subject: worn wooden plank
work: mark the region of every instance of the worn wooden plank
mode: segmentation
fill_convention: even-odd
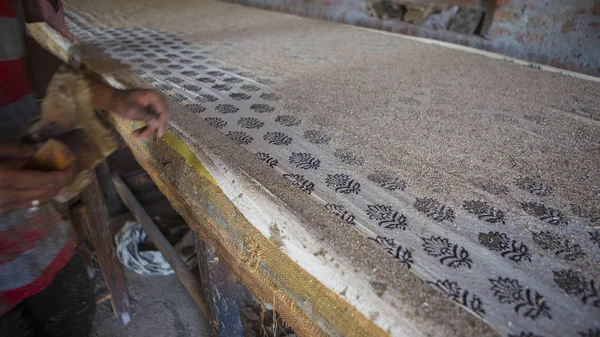
[[[95,173],[94,178],[90,184],[82,191],[82,200],[85,206],[86,214],[86,220],[84,224],[95,248],[98,262],[106,285],[111,295],[111,300],[114,313],[118,320],[123,324],[127,324],[131,319],[129,301],[120,264],[117,258],[114,243],[109,228],[109,217],[104,196]]]
[[[154,244],[159,250],[173,269],[175,273],[194,301],[206,316],[207,314],[207,309],[202,297],[202,289],[200,284],[195,276],[187,267],[179,255],[160,231],[159,229],[128,188],[123,181],[117,174],[113,174],[112,179],[115,189],[118,194],[134,216],[141,225]]]
[[[196,250],[200,272],[201,281],[203,288],[204,298],[207,304],[212,337],[235,337],[243,335],[243,331],[234,287],[236,283],[236,279],[224,263],[220,261],[213,246],[196,237]]]

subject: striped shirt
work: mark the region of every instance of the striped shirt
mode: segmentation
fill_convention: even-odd
[[[58,271],[71,259],[75,246],[73,231],[69,223],[63,220],[52,204],[39,205],[36,211],[22,210],[13,212],[7,215],[0,215],[0,315],[7,312],[22,300],[41,291],[51,282]],[[0,142],[13,142],[18,141],[21,130],[29,120],[39,114],[39,108],[32,92],[24,60],[25,52],[25,32],[23,7],[20,0],[0,0]]]

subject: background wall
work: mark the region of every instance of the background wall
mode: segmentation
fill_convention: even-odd
[[[600,76],[600,0],[416,0],[382,0],[392,4],[403,3],[421,4],[425,3],[448,4],[477,8],[488,6],[492,8],[483,36],[459,34],[448,30],[438,30],[404,22],[399,19],[381,19],[371,13],[372,2],[381,0],[225,0],[232,2],[311,17],[357,25],[411,35],[436,39],[488,50],[538,63],[546,64],[595,76]]]

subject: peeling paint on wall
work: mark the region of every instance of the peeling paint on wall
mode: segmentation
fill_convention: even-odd
[[[383,20],[369,15],[366,0],[225,0],[232,2],[257,7],[281,11],[304,16],[374,28],[398,33],[440,40],[491,51],[537,63],[545,64],[600,77],[600,0],[496,0],[496,6],[491,27],[485,37],[458,34],[447,30],[438,30],[406,23],[396,19]]]

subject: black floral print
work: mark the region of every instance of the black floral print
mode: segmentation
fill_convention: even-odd
[[[241,83],[242,81],[242,79],[234,77],[231,77],[223,79],[223,82],[230,83]]]
[[[382,247],[385,251],[396,259],[402,264],[410,270],[412,264],[414,263],[410,249],[402,247],[402,246],[397,244],[394,239],[381,236],[377,236],[376,238],[368,238],[375,242]]]
[[[235,100],[247,100],[251,98],[251,96],[244,93],[232,93],[228,96]]]
[[[303,175],[297,174],[284,174],[283,177],[290,181],[294,183],[294,185],[302,189],[305,193],[310,194],[311,194],[314,189],[314,183],[313,183],[306,179]]]
[[[179,84],[183,82],[184,80],[178,77],[168,77],[166,80],[170,82],[175,84]]]
[[[206,94],[202,95],[200,95],[195,99],[198,100],[200,102],[207,103],[214,102],[218,100],[218,98],[214,96]]]
[[[243,90],[250,92],[255,92],[260,90],[260,87],[256,86],[257,85],[245,84],[247,85],[242,85],[240,88]]]
[[[378,204],[373,205],[367,205],[366,213],[369,219],[377,221],[379,226],[389,229],[397,229],[406,230],[408,224],[405,216],[399,212],[394,210],[391,206]]]
[[[419,211],[423,212],[429,217],[440,222],[445,221],[449,221],[451,222],[455,220],[455,216],[454,212],[451,208],[441,204],[437,199],[431,198],[417,198],[413,206]]]
[[[553,271],[555,283],[568,294],[573,296],[580,297],[583,303],[591,305],[600,309],[600,299],[599,290],[596,286],[594,279],[586,279],[581,272],[570,269],[564,269],[557,271]]]
[[[364,163],[364,159],[361,157],[348,150],[342,149],[336,149],[333,155],[337,158],[343,163],[353,165],[361,165]]]
[[[207,75],[218,77],[225,75],[225,73],[221,71],[210,71],[206,73],[209,74]]]
[[[212,88],[219,91],[228,91],[232,89],[232,87],[228,85],[224,84],[215,84],[217,85],[213,85]]]
[[[183,88],[188,91],[195,92],[193,93],[199,92],[202,88],[202,87],[195,85],[190,84],[186,84],[182,86],[184,87]]]
[[[186,107],[190,108],[193,112],[197,113],[201,113],[205,111],[206,110],[202,105],[198,104],[187,104]]]
[[[260,95],[260,99],[261,98],[268,101],[276,101],[280,99],[276,94],[270,93],[263,93]]]
[[[406,187],[406,182],[397,176],[389,172],[380,170],[372,173],[367,176],[367,179],[377,184],[382,187],[391,191],[395,191],[397,190],[404,191]]]
[[[485,311],[481,299],[477,296],[470,293],[469,290],[466,290],[459,287],[457,282],[453,282],[447,279],[443,280],[438,280],[435,282],[428,282],[454,301],[466,307],[475,313],[480,316],[485,316]]]
[[[233,105],[229,104],[218,104],[215,109],[219,112],[223,114],[233,114],[239,111],[239,108]]]
[[[469,213],[477,215],[479,219],[491,223],[496,223],[505,224],[505,216],[504,212],[500,210],[489,206],[486,202],[480,201],[472,200],[470,201],[464,201],[463,208]]]
[[[247,145],[251,143],[253,139],[254,138],[250,136],[244,132],[240,131],[230,131],[228,134],[229,138],[235,141],[240,144],[245,145]]]
[[[162,69],[160,70],[158,70],[154,71],[154,74],[159,75],[166,76],[172,74],[172,72],[168,70]]]
[[[286,115],[281,115],[276,117],[275,121],[281,124],[282,125],[290,127],[296,126],[301,124],[301,120],[298,118],[294,116]]]
[[[339,217],[344,221],[350,225],[355,225],[355,216],[349,213],[344,206],[332,204],[326,204],[325,207],[327,210]]]
[[[327,186],[335,188],[335,192],[346,194],[358,194],[361,188],[360,184],[356,181],[352,179],[346,174],[328,174],[325,182]]]
[[[188,70],[186,71],[182,71],[181,73],[182,75],[191,77],[196,76],[199,74],[197,71],[192,71]]]
[[[168,67],[167,68],[171,69],[172,70],[180,70],[184,68],[185,67],[179,64],[170,64],[166,66]],[[171,73],[170,71],[169,74]]]
[[[261,121],[256,118],[250,117],[245,117],[238,120],[238,123],[241,127],[251,129],[258,129],[264,126],[264,122]]]
[[[170,98],[177,102],[182,102],[188,99],[187,98],[187,97],[183,95],[179,94],[172,94],[171,93]]]
[[[170,85],[166,84],[158,84],[156,87],[161,90],[165,91],[169,91],[173,89],[174,88]]]
[[[506,234],[497,232],[490,232],[488,233],[479,233],[478,239],[480,243],[490,249],[490,250],[500,252],[503,257],[518,263],[525,261],[531,262],[531,254],[528,247],[524,244],[510,239]]]
[[[521,177],[516,180],[516,185],[521,189],[529,192],[535,195],[542,196],[547,196],[552,194],[552,188],[549,186],[538,181],[534,178],[530,177]]]
[[[306,139],[310,142],[316,144],[328,144],[330,141],[331,139],[332,138],[323,132],[318,130],[306,130],[304,134],[304,138]]]
[[[256,156],[261,160],[268,164],[271,168],[273,168],[278,165],[278,160],[274,158],[270,155],[267,153],[256,153]]]
[[[489,279],[492,285],[491,289],[500,303],[514,304],[514,311],[526,317],[534,320],[542,317],[552,319],[550,310],[543,296],[537,292],[527,288],[523,288],[516,279],[504,278],[500,277],[497,279]]]
[[[320,166],[321,162],[319,159],[317,159],[308,153],[297,153],[293,152],[289,158],[290,164],[295,165],[295,167],[307,170],[312,169],[316,170]]]
[[[554,251],[555,255],[566,260],[571,261],[576,260],[586,255],[583,251],[580,244],[573,243],[567,238],[563,239],[556,233],[549,231],[541,231],[532,233],[533,240],[541,249]]]
[[[465,267],[471,269],[473,262],[467,250],[463,247],[450,243],[448,239],[437,236],[432,236],[429,238],[422,238],[423,242],[423,247],[427,254],[434,257],[439,258],[440,263],[450,267],[456,268]]]
[[[209,117],[204,119],[210,124],[208,125],[210,125],[218,129],[220,129],[224,128],[227,124],[227,122],[220,118],[214,117]]]
[[[282,145],[286,146],[291,144],[292,140],[292,138],[281,132],[268,132],[262,137],[271,144],[276,145]]]
[[[556,226],[560,225],[567,226],[568,222],[564,216],[561,212],[555,209],[547,207],[545,205],[533,202],[528,202],[526,203],[521,203],[521,206],[524,211],[533,216],[537,217],[541,220]]]
[[[204,70],[208,69],[208,66],[199,64],[195,64],[197,65],[192,65],[191,68],[195,70]],[[213,81],[212,82],[208,82],[211,83],[215,81],[214,79],[213,79],[207,78]]]
[[[275,108],[266,104],[252,104],[250,107],[250,109],[255,111],[259,113],[272,113],[275,109]]]
[[[600,231],[594,230],[596,231],[588,232],[590,239],[595,245],[597,245],[599,249],[600,247]]]
[[[196,80],[203,83],[214,83],[215,81],[214,79],[206,77],[200,77],[202,78],[197,78]]]

